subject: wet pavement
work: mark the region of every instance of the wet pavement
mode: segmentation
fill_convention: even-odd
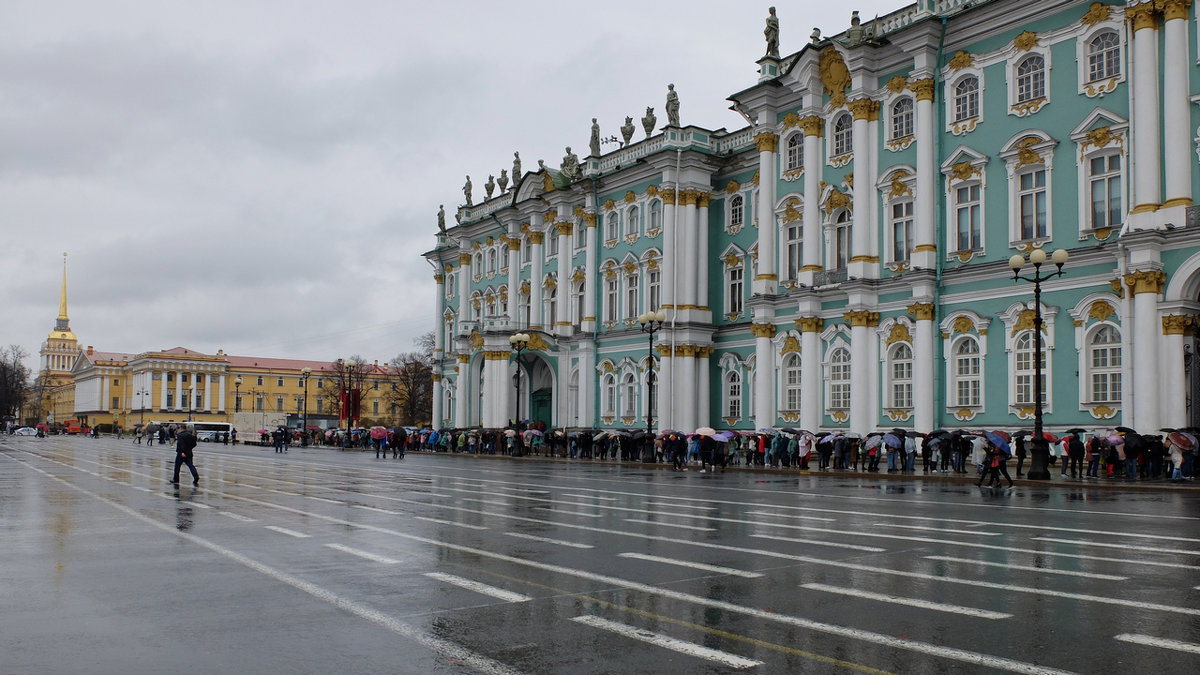
[[[1200,664],[1200,499],[1193,490],[1127,490],[1111,485],[1020,484],[1009,490],[980,489],[960,480],[746,471],[678,473],[640,464],[532,461],[412,453],[404,460],[376,459],[373,452],[294,448],[284,456],[264,447],[200,445],[195,456],[201,484],[170,485],[173,449],[109,439],[0,437],[0,673],[330,673],[760,673],[1194,672]]]

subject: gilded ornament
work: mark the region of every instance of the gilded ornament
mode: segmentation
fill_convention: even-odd
[[[935,82],[931,77],[911,82],[909,86],[914,93],[917,101],[921,101],[925,100],[930,101],[934,100],[935,88]]]
[[[970,409],[966,408],[962,408],[954,413],[956,418],[962,421],[968,421],[972,420],[976,416],[976,412]]]
[[[1125,16],[1132,26],[1134,32],[1144,29],[1156,29],[1158,22],[1157,12],[1155,7],[1155,3],[1151,1],[1128,6],[1125,10]]]
[[[782,220],[783,225],[802,220],[802,215],[796,208],[800,203],[799,198],[791,197],[785,204],[784,212]]]
[[[1081,23],[1089,27],[1089,28],[1101,22],[1106,21],[1111,17],[1111,8],[1107,5],[1100,2],[1093,2],[1090,6],[1089,11],[1081,17]]]
[[[711,193],[701,191],[698,195],[697,199],[697,203],[700,208],[708,208],[710,204],[712,197]]]
[[[1017,145],[1018,152],[1017,157],[1018,161],[1014,168],[1020,168],[1024,166],[1031,165],[1040,164],[1044,162],[1043,158],[1031,147],[1043,141],[1035,136],[1028,136],[1020,141]]]
[[[891,91],[894,94],[898,94],[905,90],[908,84],[906,78],[900,75],[896,75],[889,80],[886,84],[887,89]]]
[[[676,204],[676,194],[674,189],[668,188],[660,191],[660,195],[664,203],[668,205],[672,205]]]
[[[801,353],[801,348],[799,342],[795,336],[789,335],[783,341],[780,353],[781,356],[791,353]]]
[[[1164,335],[1188,335],[1194,323],[1194,319],[1192,316],[1180,315],[1168,315],[1162,317],[1162,331]]]
[[[824,321],[821,317],[802,317],[794,321],[795,325],[800,329],[802,333],[818,333],[823,329]]]
[[[444,282],[444,277],[442,273],[438,273],[433,274],[436,285],[442,285]]]
[[[811,136],[822,137],[824,130],[824,121],[819,117],[810,115],[805,117],[800,120],[799,125],[802,129],[805,136]]]
[[[528,295],[531,291],[531,287],[528,280],[523,280],[520,286],[520,294],[524,295]]]
[[[879,102],[866,98],[859,98],[849,102],[848,107],[852,113],[855,120],[862,120],[873,121],[878,119]]]
[[[623,264],[623,268],[626,274],[631,274],[635,272],[638,266],[632,261],[627,261]]]
[[[615,202],[611,199],[607,199],[603,205],[605,210],[610,211],[615,208]]]
[[[531,230],[530,223],[526,222],[521,224],[519,229],[522,234],[528,234]]]
[[[855,310],[844,313],[843,319],[853,327],[872,327],[878,325],[880,318],[880,313],[867,310]]]
[[[1095,419],[1112,419],[1120,411],[1106,405],[1100,405],[1091,408],[1090,412]]]
[[[458,258],[460,266],[465,266],[471,264],[471,255],[467,253],[460,253]]]
[[[582,269],[576,269],[572,277],[572,281],[575,283],[579,283],[585,280],[586,276]]]
[[[898,169],[893,172],[891,183],[891,189],[889,193],[889,199],[893,199],[905,195],[912,195],[911,191],[908,185],[903,182],[903,179],[913,175],[904,169]]]
[[[1116,315],[1116,312],[1112,305],[1103,300],[1097,300],[1091,304],[1089,308],[1088,317],[1100,321],[1104,321],[1111,317]]]
[[[760,171],[756,170],[751,179],[751,182],[756,186],[760,184]]]
[[[574,226],[571,222],[559,222],[554,225],[557,234],[562,235],[569,235],[573,234]]]
[[[912,343],[912,338],[907,325],[900,323],[895,323],[892,327],[890,332],[885,342],[886,345],[889,346],[897,342],[903,342]]]
[[[484,345],[484,337],[475,329],[473,329],[469,337],[469,341],[472,349],[481,349]]]
[[[1038,38],[1036,34],[1030,31],[1022,31],[1014,40],[1014,46],[1018,51],[1023,52],[1028,51],[1039,44]]]
[[[548,170],[544,170],[541,174],[543,181],[543,192],[553,192],[556,188],[554,181]]]
[[[1186,20],[1188,17],[1188,9],[1192,0],[1157,0],[1157,7],[1162,13],[1165,21],[1169,21],[1179,19]]]
[[[529,236],[531,244],[536,245],[542,245],[544,242],[544,232],[531,232]]]
[[[955,164],[951,167],[950,174],[951,178],[961,181],[967,180],[974,176],[980,175],[979,169],[966,160]]]
[[[778,328],[772,324],[752,324],[750,328],[751,333],[758,338],[773,338]]]
[[[760,132],[754,136],[754,141],[756,148],[759,152],[776,152],[778,145],[778,135],[771,132]]]
[[[726,267],[737,267],[740,263],[740,259],[735,253],[731,252],[724,257],[724,260]]]
[[[843,178],[843,182],[848,188],[853,189],[854,187],[854,176],[853,172],[845,174]]]
[[[463,364],[469,363],[470,359],[470,354],[456,354],[456,362]]]
[[[1146,270],[1129,273],[1124,276],[1125,285],[1132,290],[1133,294],[1150,293],[1160,294],[1166,279],[1166,274],[1160,270]]]
[[[852,201],[849,195],[842,192],[834,187],[830,192],[826,200],[825,210],[827,215],[831,214],[836,210],[849,207]]]
[[[507,237],[507,244],[509,251],[519,251],[521,244],[521,239],[518,237]]]
[[[967,316],[961,315],[957,317],[952,325],[952,331],[954,334],[967,333],[975,329],[975,323]]]
[[[658,185],[651,185],[647,187],[646,192],[648,196],[653,197],[657,195],[659,191]]]
[[[828,45],[821,53],[818,66],[819,76],[826,93],[834,97],[841,95],[844,100],[844,90],[851,85],[852,79],[848,68],[840,52],[833,45]]]
[[[839,410],[834,410],[830,413],[830,417],[835,421],[840,423],[845,422],[848,418],[848,414],[845,410],[837,409]]]
[[[584,222],[586,227],[592,228],[596,227],[596,214],[592,213],[586,213],[583,217]]]
[[[1011,331],[1010,336],[1014,336],[1023,331],[1034,329],[1036,315],[1034,309],[1022,309],[1018,315],[1018,318]],[[1042,333],[1046,332],[1044,323],[1042,327]]]
[[[789,113],[784,116],[783,120],[784,130],[799,126],[801,125],[801,119],[795,112]]]
[[[606,373],[610,373],[614,371],[614,364],[610,361],[606,361],[601,364],[602,371]]]
[[[626,203],[632,203],[636,201],[636,197],[635,193],[631,191],[627,191],[623,198]]]
[[[527,346],[528,350],[546,351],[550,349],[550,346],[539,333],[534,332],[530,334],[530,339]]]
[[[963,50],[957,50],[952,58],[948,63],[949,68],[952,70],[957,71],[973,65],[975,57],[971,54]]]
[[[682,205],[687,206],[696,205],[700,192],[694,189],[681,190],[679,194],[679,200]]]
[[[582,205],[577,205],[573,211],[573,216],[580,217],[584,215],[586,211]]]
[[[914,303],[906,307],[907,312],[912,315],[917,321],[926,320],[934,320],[935,310],[933,303]]]
[[[728,194],[734,194],[740,190],[741,188],[740,184],[736,181],[731,180],[730,182],[726,184],[724,188],[724,192]]]

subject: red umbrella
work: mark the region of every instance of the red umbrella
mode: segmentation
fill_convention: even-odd
[[[1001,430],[998,430],[991,432],[1001,437],[1006,441],[1011,441],[1011,437],[1009,433],[1005,431]]]
[[[370,434],[371,438],[377,440],[385,438],[388,434],[388,430],[384,427],[380,426],[375,426],[370,429]]]
[[[1044,439],[1052,443],[1059,441],[1058,437],[1053,434],[1049,432],[1044,431],[1043,434]]]
[[[1178,432],[1171,432],[1168,437],[1172,444],[1176,445],[1182,450],[1187,450],[1193,448],[1193,442],[1185,434]]]

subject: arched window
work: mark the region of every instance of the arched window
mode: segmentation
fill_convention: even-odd
[[[661,271],[658,269],[650,269],[647,273],[648,282],[647,287],[647,311],[656,311],[661,305]]]
[[[610,417],[615,416],[616,406],[616,382],[615,375],[610,373],[605,375],[602,382],[603,402],[603,407],[604,415]]]
[[[1029,56],[1019,63],[1016,70],[1017,78],[1017,103],[1023,103],[1040,99],[1045,97],[1045,62],[1043,57],[1037,53]]]
[[[648,229],[652,231],[661,229],[663,225],[662,216],[662,202],[656,199],[650,202],[649,207],[649,216]]]
[[[833,134],[833,156],[839,156],[851,153],[853,151],[852,128],[853,123],[851,114],[847,112],[843,112],[835,120]]]
[[[896,140],[906,138],[913,135],[914,106],[912,98],[904,97],[895,102],[892,106],[891,115],[891,140]]]
[[[619,238],[620,229],[619,222],[619,215],[615,212],[608,214],[606,221],[605,237],[606,241],[614,241]]]
[[[981,406],[981,383],[982,375],[980,349],[974,337],[964,337],[954,346],[952,374],[954,382],[954,406]]]
[[[497,268],[497,255],[496,250],[493,248],[488,250],[487,259],[487,273],[495,273]]]
[[[622,416],[627,418],[634,417],[636,413],[637,391],[637,385],[635,376],[631,373],[627,373],[623,376],[621,393],[622,405]]]
[[[472,272],[473,276],[480,276],[483,272],[483,257],[481,252],[476,252],[473,256],[472,262],[473,266]]]
[[[959,81],[955,86],[954,97],[954,121],[959,122],[979,116],[979,82],[976,76],[968,76]]]
[[[744,282],[744,261],[739,261],[738,265],[731,267],[727,267],[725,272],[726,294],[726,314],[741,314],[743,310]]]
[[[1088,365],[1090,378],[1090,403],[1120,403],[1122,398],[1122,382],[1121,378],[1122,362],[1122,351],[1120,334],[1116,328],[1110,325],[1102,325],[1093,332],[1088,343]]]
[[[569,382],[568,393],[569,412],[568,413],[568,425],[573,426],[579,425],[579,371],[575,370],[571,374]]]
[[[802,393],[801,366],[800,354],[790,353],[784,357],[782,364],[783,399],[786,411],[800,411]]]
[[[635,206],[629,209],[627,213],[626,234],[629,235],[635,235],[639,234],[640,221],[638,208]]]
[[[508,316],[508,295],[507,288],[502,286],[499,290],[498,294],[499,298],[499,315],[504,316]]]
[[[555,326],[557,322],[557,287],[553,286],[546,290],[544,298],[545,310],[545,315],[547,318],[546,326]]]
[[[894,408],[906,409],[913,408],[912,391],[913,356],[911,347],[903,342],[893,345],[889,356],[890,394],[890,405]]]
[[[803,133],[797,132],[788,137],[786,144],[786,157],[785,170],[797,170],[803,168],[803,143],[804,137]]]
[[[849,212],[842,209],[835,218],[834,235],[834,269],[847,269],[850,256],[851,246],[851,223]]]
[[[575,323],[579,324],[583,323],[585,307],[585,281],[580,280],[576,286],[574,295],[575,313]]]
[[[1015,338],[1013,357],[1014,361],[1015,389],[1015,405],[1030,406],[1034,404],[1034,388],[1035,370],[1034,347],[1034,334],[1032,330],[1025,330]],[[1045,401],[1046,378],[1042,377],[1042,400]],[[1042,350],[1041,366],[1045,367],[1046,350]]]
[[[725,412],[725,417],[732,418],[740,418],[742,410],[742,379],[740,374],[736,371],[729,371],[725,377],[725,397],[726,401]]]
[[[730,208],[729,221],[731,226],[741,226],[744,222],[744,199],[742,195],[738,194],[730,197]]]
[[[640,314],[639,291],[639,277],[636,273],[625,276],[625,319],[632,319],[636,317]]]
[[[1120,40],[1118,34],[1113,31],[1107,31],[1098,34],[1088,42],[1088,83],[1118,77],[1120,73]]]
[[[851,386],[851,375],[850,352],[844,347],[838,347],[832,352],[828,370],[829,408],[833,410],[848,410],[850,406]]]

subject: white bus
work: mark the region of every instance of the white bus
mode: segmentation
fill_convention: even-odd
[[[231,423],[223,422],[206,422],[192,421],[186,423],[196,436],[197,440],[203,442],[222,442],[225,438],[229,437],[233,427]]]

